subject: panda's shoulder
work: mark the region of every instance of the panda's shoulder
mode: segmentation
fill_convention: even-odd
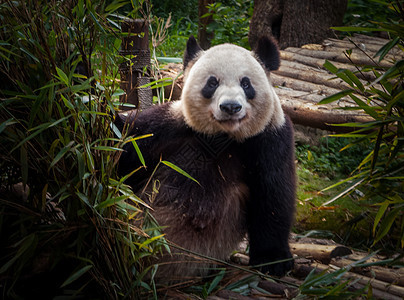
[[[170,130],[179,130],[184,129],[187,127],[183,118],[180,117],[173,114],[170,108],[172,106],[172,102],[168,102],[163,104],[153,106],[139,113],[135,116],[131,122],[133,125],[133,131],[138,133],[146,130],[153,132],[162,132]]]
[[[292,151],[294,144],[294,132],[293,125],[289,117],[285,114],[285,121],[281,126],[275,127],[271,124],[268,124],[262,132],[257,135],[246,140],[243,146],[247,149],[249,153],[257,151],[256,155],[259,155],[259,153],[271,153],[273,154],[278,153],[282,154],[283,153]]]
[[[284,121],[282,125],[279,125],[275,127],[271,124],[267,125],[262,133],[258,135],[258,139],[271,140],[271,143],[274,139],[278,141],[290,142],[290,139],[293,138],[294,131],[292,122],[289,117],[290,116],[284,115]]]

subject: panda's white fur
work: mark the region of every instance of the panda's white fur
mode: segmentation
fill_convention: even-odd
[[[225,132],[235,139],[241,141],[246,138],[260,134],[269,123],[275,128],[281,127],[286,120],[279,100],[269,80],[269,75],[258,61],[254,53],[236,45],[228,44],[223,44],[211,48],[198,54],[196,61],[185,73],[183,90],[181,100],[171,106],[172,113],[177,117],[183,115],[187,124],[196,131],[207,134],[214,134]],[[200,92],[208,79],[212,75],[219,79],[219,86],[211,99],[205,99]],[[230,117],[219,109],[219,105],[230,99],[240,104],[242,108],[238,114]],[[248,77],[256,92],[254,99],[248,100],[239,82],[244,77]]]

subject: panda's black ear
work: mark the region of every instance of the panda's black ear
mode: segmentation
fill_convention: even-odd
[[[198,44],[195,38],[191,35],[188,40],[187,42],[186,49],[184,55],[183,63],[184,67],[184,71],[186,69],[190,61],[194,59],[198,54],[201,51],[203,51],[201,47]]]
[[[264,65],[267,70],[269,71],[273,71],[278,69],[280,65],[280,56],[279,49],[277,43],[274,39],[267,37],[261,37],[258,41],[256,48],[254,52]]]

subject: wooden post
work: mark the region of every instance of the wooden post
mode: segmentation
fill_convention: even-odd
[[[121,31],[129,34],[123,38],[122,46],[120,52],[121,55],[126,57],[130,60],[123,62],[119,67],[121,78],[121,87],[127,94],[120,96],[120,102],[132,104],[138,109],[144,110],[152,105],[152,92],[150,88],[138,88],[141,86],[150,83],[150,72],[151,68],[150,61],[149,36],[148,29],[148,24],[146,20],[138,19],[130,19],[123,22]]]

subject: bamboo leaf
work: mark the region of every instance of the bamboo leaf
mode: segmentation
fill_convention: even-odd
[[[396,76],[403,73],[404,69],[404,60],[399,60],[391,67],[381,76],[371,83],[374,85],[388,78]]]
[[[378,50],[374,57],[376,57],[380,56],[379,58],[379,62],[386,56],[391,49],[399,43],[400,39],[400,38],[398,35],[397,37],[391,40]]]
[[[375,108],[370,106],[354,95],[352,94],[348,95],[357,103],[359,107],[363,109],[366,113],[375,119],[379,119],[379,117],[375,110]]]
[[[20,157],[21,167],[22,181],[25,187],[26,183],[27,185],[28,177],[28,159],[27,148],[27,144],[23,144],[20,149]]]
[[[226,272],[226,269],[223,268],[219,273],[213,280],[209,286],[208,290],[207,291],[207,295],[210,295],[218,285],[223,278]]]
[[[0,128],[0,133],[2,133],[5,128],[6,130],[6,127],[14,124],[17,123],[13,118],[11,118],[1,123]]]
[[[69,86],[69,82],[68,77],[64,71],[57,67],[56,66],[57,75],[58,73],[58,78],[67,86]]]
[[[380,227],[378,231],[375,239],[373,243],[373,245],[374,245],[382,239],[390,230],[399,213],[401,213],[402,209],[401,207],[396,207],[398,208],[394,208],[391,212],[387,214],[380,225]]]
[[[181,63],[183,62],[182,58],[172,57],[157,57],[157,60],[162,63]]]
[[[317,104],[327,104],[335,101],[340,99],[345,96],[350,95],[355,91],[351,89],[347,89],[330,96],[325,97]]]
[[[364,179],[360,179],[360,180],[356,182],[347,188],[342,192],[330,200],[322,204],[321,206],[326,206],[337,200],[345,195],[354,189],[364,181]],[[323,191],[324,191],[333,187],[335,187],[347,181],[345,180],[343,180],[334,185],[322,190]],[[352,176],[351,178],[353,178]]]
[[[88,197],[82,193],[77,191],[76,194],[84,203],[91,207],[91,205],[90,205]]]
[[[171,168],[179,173],[192,180],[198,184],[200,185],[200,183],[190,175],[186,172],[177,166],[167,161],[162,161],[160,162]]]
[[[96,209],[100,209],[104,208],[109,207],[127,199],[128,199],[128,196],[126,195],[121,195],[121,196],[109,198],[96,206]]]
[[[36,136],[45,130],[54,126],[55,126],[60,123],[65,121],[66,120],[72,116],[70,115],[63,118],[57,120],[53,122],[48,122],[40,125],[30,130],[30,131],[37,130],[32,134],[30,135],[22,141],[10,151],[10,153],[14,151],[22,145]]]
[[[348,178],[342,180],[332,185],[327,187],[320,191],[323,192],[338,186],[347,182],[349,182],[361,176],[364,176],[366,172],[364,172],[360,174],[357,174]],[[326,204],[322,204],[323,206]]]
[[[104,151],[123,151],[123,149],[117,147],[107,146],[96,146],[92,147],[92,149]]]
[[[166,86],[171,85],[173,81],[172,78],[168,77],[164,77],[164,78],[159,79],[143,85],[138,87],[141,88],[151,87],[151,89],[159,88],[162,87]]]
[[[357,87],[359,90],[363,92],[365,89],[362,83],[352,71],[346,69],[344,72],[349,78]]]
[[[375,234],[377,225],[378,225],[381,219],[388,207],[390,203],[389,201],[386,201],[382,203],[381,202],[380,207],[375,217],[373,228],[373,235]]]
[[[34,56],[34,55],[24,48],[20,48],[21,52],[22,51],[30,57],[37,63],[40,64],[40,62],[37,57]]]
[[[120,139],[122,138],[122,134],[116,125],[112,122],[111,121],[110,126],[112,129],[114,134]]]
[[[149,244],[158,239],[162,238],[165,234],[160,234],[162,235],[155,236],[146,240],[146,241],[139,245],[139,249],[141,249],[145,247]]]
[[[7,271],[21,256],[26,255],[26,252],[29,252],[34,251],[36,240],[37,242],[37,238],[35,234],[36,233],[31,233],[16,244],[15,246],[20,246],[16,254],[3,265],[0,270],[0,274],[1,274]]]
[[[146,167],[144,158],[139,147],[138,146],[135,140],[134,141],[133,139],[132,144],[134,147],[140,161],[144,167]]]
[[[79,278],[83,275],[93,267],[93,265],[88,265],[84,267],[72,274],[69,278],[65,280],[61,286],[61,288],[62,288],[70,284]]]
[[[70,141],[65,147],[63,147],[53,160],[51,164],[50,165],[48,170],[49,170],[65,155],[72,147],[74,143],[74,141]]]
[[[325,68],[330,72],[333,74],[336,74],[338,72],[338,68],[333,65],[330,61],[326,60],[325,61],[324,65],[323,63],[324,68]]]

